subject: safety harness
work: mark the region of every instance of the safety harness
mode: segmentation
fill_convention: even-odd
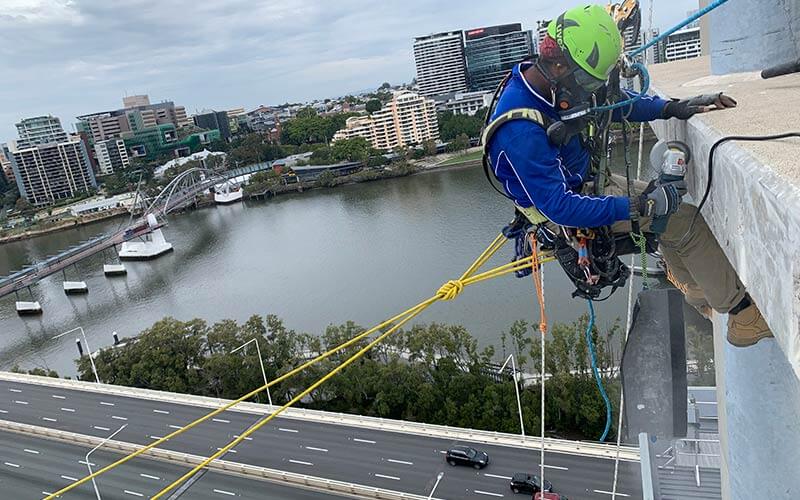
[[[534,206],[521,207],[515,203],[515,219],[502,230],[507,238],[515,240],[515,259],[531,256],[529,233],[533,232],[542,249],[553,251],[558,261],[576,288],[572,295],[594,301],[607,299],[618,288],[624,286],[631,272],[617,256],[626,252],[618,252],[618,243],[630,246],[630,238],[626,235],[615,237],[608,226],[588,229],[568,228],[554,224]],[[488,112],[481,139],[483,150],[482,160],[485,176],[494,189],[504,196],[514,201],[509,195],[496,186],[493,180],[497,174],[491,164],[488,148],[491,138],[506,123],[516,120],[524,120],[537,124],[546,132],[557,128],[559,123],[545,116],[538,110],[531,108],[519,108],[510,110],[489,121],[500,95],[510,79],[510,74],[505,77],[496,90]],[[531,268],[515,272],[519,278],[531,274]],[[605,298],[599,299],[603,289],[610,287],[610,292]]]

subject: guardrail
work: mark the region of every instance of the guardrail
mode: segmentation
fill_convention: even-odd
[[[377,430],[387,432],[395,432],[436,438],[519,448],[536,449],[541,448],[541,439],[537,437],[480,430],[355,415],[294,408],[288,408],[279,418],[293,419]],[[229,402],[229,400],[200,396],[79,381],[5,372],[0,372],[0,380],[64,388],[70,390],[80,390],[94,393],[128,397],[208,408],[217,408]],[[544,438],[545,451],[599,458],[615,459],[617,454],[616,445],[579,441],[573,441],[550,438]],[[271,409],[266,405],[247,402],[242,402],[229,410],[247,414],[263,415],[271,413]],[[619,460],[639,462],[639,447],[621,446],[619,456]]]
[[[350,496],[356,498],[392,500],[423,500],[429,497],[408,493],[400,492],[295,473],[221,460],[215,460],[206,467],[218,472],[307,489]],[[0,420],[0,430],[90,447],[98,446],[105,439],[96,437],[3,420]],[[206,457],[154,448],[145,452],[142,456],[174,464],[195,466],[201,463]],[[103,450],[116,452],[127,455],[139,450],[144,446],[109,439],[102,446]]]

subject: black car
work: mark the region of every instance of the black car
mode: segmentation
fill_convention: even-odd
[[[534,494],[541,491],[541,486],[540,488],[541,481],[538,476],[522,473],[514,474],[510,482],[510,488],[515,493],[523,493]],[[552,492],[552,484],[546,480],[544,482],[544,492]]]
[[[454,446],[447,451],[445,459],[451,466],[460,465],[466,465],[471,466],[477,469],[481,469],[487,466],[489,462],[488,454],[482,451],[478,451],[473,448],[466,446]]]

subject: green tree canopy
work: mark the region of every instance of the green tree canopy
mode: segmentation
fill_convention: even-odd
[[[366,111],[370,114],[380,110],[382,106],[381,100],[377,99],[370,99],[366,104]]]

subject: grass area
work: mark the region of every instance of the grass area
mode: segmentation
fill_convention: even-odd
[[[453,157],[439,164],[441,166],[457,164],[481,159],[483,153],[479,150],[480,151],[476,151]]]

